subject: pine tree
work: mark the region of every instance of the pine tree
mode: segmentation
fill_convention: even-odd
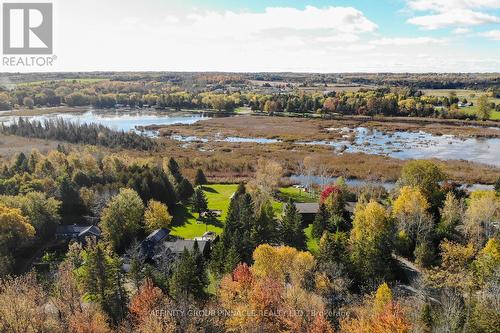
[[[260,213],[258,217],[255,221],[252,227],[251,234],[252,244],[254,248],[261,244],[268,243],[274,243],[276,239],[276,223],[273,208],[269,201],[262,205]]]
[[[195,213],[196,212],[201,215],[203,212],[207,211],[208,207],[208,202],[204,192],[200,186],[198,186],[195,190],[192,198],[192,202]]]
[[[325,206],[325,205],[321,204],[319,212],[317,213],[314,221],[312,227],[312,236],[317,239],[321,238],[324,232],[327,228],[329,217],[329,215]]]
[[[196,253],[192,253],[185,249],[176,263],[169,285],[171,295],[178,301],[194,299],[199,300],[205,296],[204,288],[206,287],[207,283],[206,274],[200,274],[200,269],[196,266],[197,262]]]
[[[86,212],[86,208],[74,183],[70,181],[67,177],[63,177],[61,181],[59,186],[58,193],[58,199],[62,202],[61,205],[60,212],[63,218],[73,217],[76,218],[81,217]]]
[[[337,214],[333,214],[328,218],[327,225],[327,230],[331,232],[346,231],[350,229],[348,224],[343,216]]]
[[[180,183],[184,177],[183,177],[178,164],[175,160],[175,159],[171,157],[169,160],[168,165],[168,169],[170,173],[176,182],[176,183]]]
[[[225,259],[223,269],[223,273],[229,273],[233,271],[236,266],[241,262],[240,257],[235,247],[233,245],[229,250]]]
[[[294,247],[298,249],[305,249],[306,245],[306,238],[302,226],[302,220],[293,201],[290,200],[286,206],[284,215],[282,220],[281,227],[281,241],[286,245]]]
[[[194,193],[194,190],[191,184],[187,179],[183,178],[182,179],[179,184],[178,182],[177,189],[177,195],[180,200],[184,202],[191,198]]]
[[[90,242],[81,254],[82,258],[82,266],[77,270],[80,283],[86,292],[86,299],[99,303],[105,312],[116,322],[125,317],[127,300],[126,293],[123,286],[123,276],[121,272],[121,263],[119,258],[107,247],[102,243]]]
[[[205,185],[208,183],[206,178],[202,169],[197,169],[197,170],[194,182],[195,186],[200,186]]]
[[[28,161],[26,155],[22,152],[16,156],[16,159],[13,166],[14,171],[18,173],[23,173],[28,171],[29,170],[28,165]]]

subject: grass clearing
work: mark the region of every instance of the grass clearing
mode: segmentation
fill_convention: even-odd
[[[173,212],[174,217],[171,228],[171,234],[180,237],[187,239],[191,239],[202,236],[207,231],[213,231],[220,235],[226,218],[231,196],[236,190],[238,186],[237,184],[214,184],[203,186],[204,191],[208,201],[208,207],[213,210],[222,210],[221,216],[215,220],[206,224],[198,221],[198,214],[193,212],[190,206],[184,207],[179,207]],[[295,202],[315,202],[317,199],[300,189],[292,187],[280,188],[279,200],[273,200],[272,204],[277,218],[281,217],[284,202],[288,201],[291,197]],[[305,230],[307,238],[307,247],[313,253],[318,250],[318,242],[311,237],[311,231],[312,225],[309,225]]]
[[[198,220],[198,214],[193,212],[192,211],[190,206],[184,207],[178,207],[174,212],[174,218],[172,222],[171,234],[182,238],[189,239],[202,236],[207,231],[212,231],[218,234],[222,233],[223,222],[226,218],[231,195],[236,191],[238,185],[234,184],[216,184],[204,186],[203,188],[208,201],[208,207],[212,210],[221,210],[222,212],[221,216],[215,220],[206,224]]]
[[[487,93],[483,91],[470,90],[464,89],[426,89],[428,90],[423,90],[424,94],[428,96],[445,97],[449,97],[452,92],[456,93],[457,98],[461,99],[466,98],[470,103],[471,101],[475,106],[465,108],[463,109],[466,113],[471,114],[476,114],[477,110],[477,101],[479,97]],[[500,120],[500,112],[493,110],[490,119],[493,120]],[[488,97],[488,100],[496,104],[500,104],[500,98]]]
[[[319,242],[317,239],[313,238],[311,234],[312,232],[312,224],[311,224],[306,228],[304,230],[307,241],[307,248],[311,253],[316,254],[318,253],[319,249]]]
[[[288,187],[284,188],[280,188],[280,196],[285,202],[291,199],[295,202],[306,202],[308,203],[317,202],[317,197],[309,193],[298,188],[292,187]]]

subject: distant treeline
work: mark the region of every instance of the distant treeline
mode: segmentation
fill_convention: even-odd
[[[20,83],[25,82],[71,80],[105,80],[134,82],[143,81],[154,81],[174,84],[186,89],[195,90],[211,84],[247,84],[249,80],[264,81],[282,81],[302,84],[307,83],[326,83],[330,84],[335,83],[349,84],[353,83],[384,86],[409,87],[420,89],[477,89],[500,88],[500,75],[496,73],[327,73],[266,73],[190,72],[109,72],[73,73],[0,73],[0,78],[4,82]]]
[[[203,110],[207,109],[230,112],[240,107],[248,107],[255,111],[301,113],[315,113],[345,115],[374,115],[431,117],[462,119],[475,117],[458,107],[460,103],[470,105],[466,99],[474,100],[485,92],[470,92],[468,97],[459,99],[452,91],[448,96],[439,97],[426,95],[418,88],[390,86],[391,81],[386,82],[384,78],[406,80],[404,76],[383,76],[377,79],[384,83],[384,87],[376,88],[361,88],[357,91],[319,91],[323,85],[316,84],[313,92],[302,91],[290,85],[274,87],[267,82],[266,90],[251,84],[241,84],[240,77],[235,77],[233,82],[229,75],[200,76],[192,76],[183,81],[173,76],[167,81],[120,81],[89,79],[77,80],[44,81],[18,85],[12,90],[0,90],[0,110],[8,110],[14,108],[52,107],[66,105],[71,107],[84,106],[92,106],[98,108],[119,108],[124,107],[137,108],[152,107],[158,109],[194,109]],[[500,88],[495,84],[492,76],[490,86],[487,91],[489,97],[500,97]],[[500,110],[500,106],[492,103],[488,108]],[[277,74],[269,79],[277,79],[282,74]],[[268,75],[262,75],[254,78],[263,79]],[[315,74],[310,77],[320,80]],[[304,83],[304,87],[309,85],[308,81]],[[368,74],[369,80],[375,79]],[[356,76],[349,79],[356,80]]]
[[[145,150],[151,150],[157,145],[151,138],[145,137],[132,132],[115,131],[101,125],[95,124],[76,124],[59,118],[54,120],[47,120],[43,122],[37,121],[31,121],[21,118],[9,125],[1,125],[0,131],[5,134],[15,135],[32,138],[58,140],[73,143],[96,145],[113,148]]]

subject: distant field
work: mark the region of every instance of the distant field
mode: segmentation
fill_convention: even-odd
[[[222,211],[221,217],[213,224],[197,223],[198,214],[193,212],[189,206],[187,210],[179,209],[174,214],[174,218],[171,229],[171,234],[182,238],[189,239],[202,236],[207,231],[212,231],[218,234],[222,232],[223,225],[226,218],[231,196],[236,190],[238,185],[234,184],[216,184],[204,186],[204,191],[207,197],[209,209]],[[281,200],[285,201],[291,198],[295,201],[300,202],[312,202],[316,200],[308,194],[297,188],[289,187],[280,189]],[[308,247],[312,252],[317,250],[318,245],[316,240],[311,238],[311,226],[305,229]],[[278,218],[280,216],[283,208],[283,202],[277,201],[273,201],[273,207]]]
[[[491,114],[490,119],[495,120],[500,120],[500,111],[492,110]],[[465,108],[463,109],[469,114],[476,114],[477,110],[477,106],[475,104],[474,106]]]
[[[108,79],[90,78],[86,78],[88,79],[69,79],[53,80],[49,80],[35,81],[18,83],[17,86],[23,86],[36,85],[47,82],[56,81],[60,81],[73,82],[73,81],[81,83],[94,83],[104,81],[108,81]]]
[[[486,94],[485,92],[481,91],[461,89],[428,89],[422,90],[424,94],[429,96],[446,97],[450,96],[450,92],[454,92],[459,99],[466,98],[470,102],[477,104],[477,99],[482,95]],[[476,104],[475,106],[464,108],[467,113],[471,114],[475,114],[477,110]],[[491,119],[496,120],[500,120],[500,112],[496,111],[492,111]],[[500,98],[495,98],[489,97],[489,101],[496,104],[500,104]]]

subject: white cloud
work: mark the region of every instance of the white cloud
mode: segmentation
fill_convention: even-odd
[[[316,34],[320,33],[329,34],[349,33],[354,34],[372,32],[377,29],[377,25],[371,21],[360,11],[351,7],[332,7],[320,8],[308,6],[302,10],[294,8],[278,7],[267,8],[264,12],[239,12],[229,11],[219,12],[213,11],[188,14],[184,23],[192,30],[205,34],[217,33],[218,36],[224,35],[237,36],[241,38],[250,38],[271,31],[286,34]]]
[[[423,15],[418,15],[407,20],[408,23],[416,25],[426,30],[433,30],[448,27],[455,27],[464,28],[470,26],[474,26],[493,23],[500,23],[500,17],[491,14],[486,11],[500,8],[500,0],[413,0],[408,2],[408,8],[415,11],[430,12],[429,14]]]
[[[488,38],[492,40],[495,40],[500,41],[500,30],[492,30],[490,31],[485,32],[478,34],[481,36]]]
[[[408,8],[419,11],[428,11],[441,12],[456,9],[471,9],[494,8],[500,8],[500,0],[413,0],[408,2]]]
[[[371,20],[368,14],[351,7],[308,7],[299,9],[278,7],[270,8],[260,11],[238,11],[193,9],[184,2],[175,0],[145,1],[139,7],[134,0],[54,0],[54,52],[57,56],[56,67],[39,69],[31,67],[7,67],[0,65],[0,71],[109,71],[114,70],[137,71],[286,71],[309,72],[385,72],[390,71],[405,72],[494,71],[500,69],[500,53],[493,48],[465,48],[445,38],[434,38],[423,36],[391,38],[378,32],[377,24]]]
[[[500,23],[500,17],[498,17],[484,13],[465,9],[455,9],[449,11],[433,15],[418,16],[407,20],[407,22],[418,26],[424,29],[429,30],[433,30],[453,26],[472,26],[493,23]]]
[[[371,41],[370,44],[381,46],[386,46],[390,45],[395,46],[402,46],[419,45],[438,44],[442,44],[446,42],[445,40],[436,38],[426,37],[418,37],[414,38],[383,38]]]
[[[455,34],[460,35],[467,34],[471,32],[471,29],[468,28],[464,28],[460,27],[453,30],[454,35]]]

